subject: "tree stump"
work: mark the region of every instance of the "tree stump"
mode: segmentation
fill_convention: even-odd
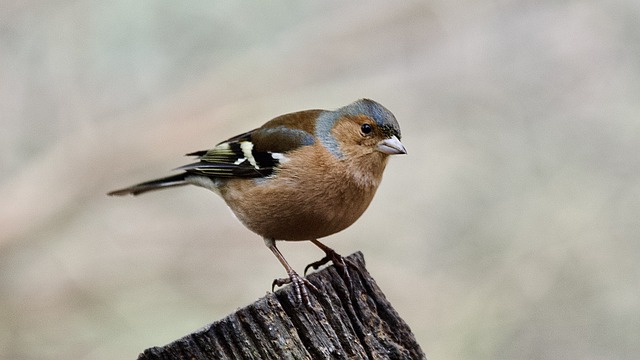
[[[408,326],[398,315],[367,271],[362,253],[358,252],[345,259],[352,264],[347,266],[352,282],[351,290],[335,266],[330,266],[308,276],[308,280],[318,288],[319,292],[309,290],[312,306],[296,305],[293,287],[287,286],[258,300],[252,304],[165,346],[149,348],[139,355],[138,360],[167,359],[368,359],[425,359],[425,356]]]

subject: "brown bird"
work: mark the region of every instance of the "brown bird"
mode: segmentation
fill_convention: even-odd
[[[389,155],[407,153],[400,140],[401,136],[399,125],[393,114],[377,102],[367,99],[361,99],[336,110],[309,110],[291,113],[274,118],[258,128],[223,141],[210,150],[197,151],[186,155],[197,157],[197,162],[180,167],[181,173],[171,176],[145,182],[108,193],[110,195],[136,195],[150,191],[191,184],[206,188],[220,195],[241,222],[250,230],[263,237],[265,243],[286,269],[289,278],[275,279],[272,286],[290,283],[294,286],[298,302],[310,303],[305,285],[314,289],[312,284],[296,273],[276,247],[276,240],[298,241],[309,240],[325,252],[324,258],[309,265],[315,269],[331,260],[344,268],[344,261],[341,256],[317,240],[345,229],[356,221],[368,207],[380,183]]]

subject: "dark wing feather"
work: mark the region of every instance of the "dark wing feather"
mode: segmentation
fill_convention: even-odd
[[[211,150],[195,152],[187,155],[198,156],[200,161],[180,167],[178,170],[183,170],[188,172],[206,176],[223,178],[246,177],[265,177],[271,175],[286,153],[302,146],[313,145],[314,137],[305,130],[292,128],[279,124],[277,118],[258,129],[239,135],[220,143]]]

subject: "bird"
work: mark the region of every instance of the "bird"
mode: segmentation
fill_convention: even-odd
[[[317,240],[341,231],[353,224],[365,211],[371,202],[380,184],[389,156],[408,153],[401,141],[400,127],[393,113],[377,102],[363,98],[335,110],[305,110],[278,116],[255,129],[230,138],[217,144],[211,149],[192,152],[185,155],[195,157],[195,162],[176,168],[180,173],[112,191],[108,195],[138,195],[152,191],[190,185],[206,188],[219,195],[244,226],[263,238],[265,244],[286,270],[288,277],[273,280],[272,288],[290,283],[294,288],[297,302],[310,304],[307,287],[317,290],[307,279],[299,275],[289,264],[276,245],[276,241],[309,241],[325,252],[325,257],[307,266],[316,269],[329,262],[344,266],[344,259],[333,250]]]

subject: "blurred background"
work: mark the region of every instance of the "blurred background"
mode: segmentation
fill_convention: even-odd
[[[376,198],[364,216],[352,227],[325,240],[344,256],[361,249],[370,270],[431,359],[633,359],[640,353],[640,64],[640,1],[537,1],[270,2],[194,1],[184,2],[59,0],[55,1],[2,1],[0,14],[0,359],[133,359],[148,346],[163,345],[254,301],[269,291],[272,279],[285,273],[259,237],[245,230],[216,195],[195,187],[124,198],[106,197],[106,191],[163,175],[190,160],[181,154],[206,148],[284,113],[311,108],[335,109],[364,96],[378,100],[397,115],[409,155],[392,158]],[[283,243],[279,248],[298,270],[323,255],[309,243]]]

